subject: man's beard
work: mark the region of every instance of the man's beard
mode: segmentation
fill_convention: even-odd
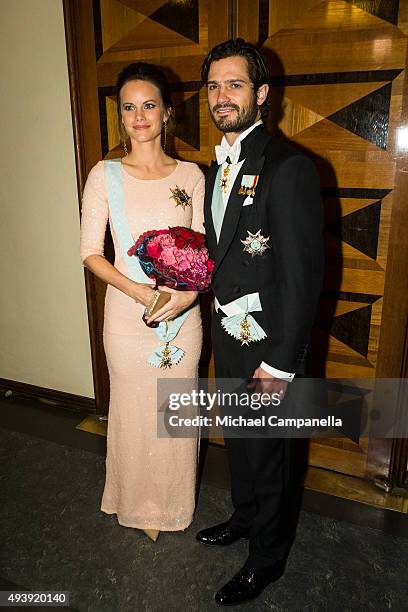
[[[230,103],[216,104],[211,111],[211,117],[217,128],[224,133],[229,133],[233,132],[237,133],[241,133],[253,125],[257,117],[259,106],[257,106],[255,96],[253,100],[247,107],[241,108],[235,104]],[[234,118],[226,117],[222,117],[216,118],[215,112],[221,108],[233,108],[238,112]]]

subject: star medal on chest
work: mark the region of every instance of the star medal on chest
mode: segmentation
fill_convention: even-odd
[[[230,169],[231,161],[229,157],[227,157],[226,160],[227,165],[223,170],[222,176],[220,180],[220,186],[221,190],[224,194],[227,193],[229,184],[229,176],[231,171]]]
[[[244,244],[244,250],[242,251],[250,253],[252,257],[256,255],[261,255],[270,247],[267,243],[270,237],[269,236],[265,237],[261,235],[261,230],[259,230],[254,234],[248,230],[248,235],[245,240],[241,240],[242,244]]]
[[[169,199],[173,198],[176,202],[176,206],[181,206],[185,210],[187,206],[192,206],[192,199],[185,190],[186,189],[182,189],[177,185],[173,188],[169,188],[172,194]]]

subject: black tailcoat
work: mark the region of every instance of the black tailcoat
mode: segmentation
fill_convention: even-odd
[[[267,334],[267,339],[244,346],[222,328],[220,315],[213,314],[212,336],[217,378],[250,378],[262,361],[280,370],[302,374],[323,277],[323,249],[322,236],[323,216],[318,175],[313,163],[291,146],[269,135],[262,125],[253,129],[241,143],[241,159],[245,159],[230,193],[218,244],[213,224],[211,208],[213,191],[218,165],[214,161],[207,173],[205,203],[205,226],[210,255],[215,261],[213,291],[220,303],[225,304],[247,294],[259,292],[262,312],[251,313]],[[276,438],[229,438],[224,435],[230,467],[232,500],[235,510],[229,523],[249,538],[249,554],[246,564],[249,569],[268,572],[286,559],[290,545],[288,514],[290,441]],[[259,231],[268,241],[269,248],[262,255],[245,252],[241,241]],[[239,193],[243,175],[260,175],[252,205],[242,206],[246,195]]]
[[[263,343],[261,359],[278,370],[301,373],[323,279],[323,248],[322,235],[323,217],[319,178],[313,162],[286,143],[270,136],[263,126],[258,126],[241,143],[241,159],[245,159],[231,192],[224,218],[218,246],[216,240],[211,211],[212,196],[218,165],[213,161],[207,176],[205,202],[205,225],[210,256],[215,259],[213,291],[220,303],[224,304],[246,294],[259,292],[263,312],[253,314],[267,334],[267,341]],[[269,236],[269,247],[263,255],[252,255],[244,250],[243,239],[259,230],[264,238]],[[238,194],[243,175],[260,175],[252,205],[242,206],[245,196]],[[241,353],[239,340],[236,349]]]

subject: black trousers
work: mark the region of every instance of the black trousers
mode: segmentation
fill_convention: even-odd
[[[290,524],[291,446],[291,440],[271,437],[246,437],[244,431],[241,437],[227,437],[228,431],[224,431],[231,478],[231,493],[234,512],[229,521],[232,526],[249,537],[249,554],[245,564],[249,569],[260,571],[272,570],[276,565],[285,561],[289,551],[291,541]],[[216,378],[221,379],[239,378],[248,380],[262,361],[262,341],[241,347],[240,341],[229,335],[221,326],[221,316],[214,312],[212,324],[212,337]]]

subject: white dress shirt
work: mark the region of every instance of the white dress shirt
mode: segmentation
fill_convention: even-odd
[[[235,180],[245,160],[244,159],[238,162],[241,150],[241,142],[254,128],[263,123],[261,119],[239,135],[232,146],[229,145],[224,134],[221,143],[221,147],[226,150],[231,161],[230,172],[228,179],[227,189],[222,191],[222,198],[225,210],[227,205]],[[221,174],[222,175],[224,170],[228,165],[225,160],[222,165]]]
[[[239,161],[239,158],[241,150],[241,141],[255,128],[263,123],[262,120],[258,120],[249,128],[240,134],[231,147],[226,140],[225,134],[223,137],[220,146],[223,149],[222,154],[227,153],[231,161],[227,187],[224,194],[222,190],[222,199],[224,206],[224,211],[226,209],[233,185],[245,159]],[[291,382],[296,374],[280,370],[264,362],[261,362],[260,367],[265,371],[273,376],[286,381]],[[225,160],[222,164],[221,174],[224,170],[228,165]],[[215,301],[215,307],[217,311],[221,306],[216,298]],[[215,185],[215,188],[220,188],[219,185]]]

